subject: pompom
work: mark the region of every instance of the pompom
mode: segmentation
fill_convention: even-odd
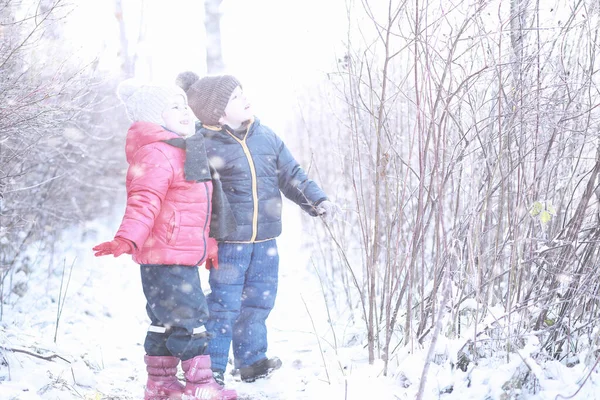
[[[176,84],[180,87],[186,92],[187,92],[192,85],[201,78],[195,73],[191,71],[186,71],[179,74],[176,79]]]
[[[134,79],[127,79],[119,84],[117,90],[117,94],[120,100],[125,104],[129,98],[141,87]]]

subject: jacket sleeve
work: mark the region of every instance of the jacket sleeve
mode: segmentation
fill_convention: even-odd
[[[327,196],[315,182],[309,179],[306,173],[294,158],[287,147],[279,137],[275,136],[278,149],[277,166],[279,188],[287,198],[298,204],[301,208],[312,216],[317,216],[315,207],[323,201],[327,200]]]
[[[133,242],[137,250],[141,249],[153,229],[154,223],[161,209],[168,190],[173,180],[174,171],[166,155],[156,148],[141,149],[132,161],[127,173],[127,203],[123,219],[116,236],[124,238]]]

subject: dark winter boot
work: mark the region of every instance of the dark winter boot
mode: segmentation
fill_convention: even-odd
[[[145,390],[144,400],[162,400],[181,399],[184,387],[178,380],[176,376],[179,358],[170,356],[151,356],[145,355],[144,359],[148,374],[148,378]]]
[[[235,390],[226,390],[217,383],[213,377],[213,373],[211,369],[211,363],[210,356],[206,355],[201,355],[182,362],[182,366],[186,380],[186,384],[182,398],[188,400],[237,400],[237,395]]]
[[[273,371],[280,368],[282,365],[281,359],[274,357],[272,358],[266,358],[256,362],[248,367],[243,367],[239,369],[242,381],[247,382],[253,382],[257,379],[265,377],[269,375]]]
[[[223,387],[225,384],[224,372],[219,370],[213,370],[213,377],[218,384]]]

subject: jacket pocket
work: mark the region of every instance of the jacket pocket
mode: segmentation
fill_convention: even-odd
[[[175,210],[172,215],[168,222],[166,240],[168,244],[172,244],[176,242],[179,234],[180,226],[180,213]]]

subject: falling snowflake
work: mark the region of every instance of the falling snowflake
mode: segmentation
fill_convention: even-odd
[[[225,165],[226,164],[224,159],[220,157],[216,156],[210,158],[210,161],[215,168],[218,169],[224,167]]]
[[[132,164],[129,169],[129,172],[132,178],[136,178],[141,176],[145,173],[145,169],[142,165],[138,164]]]
[[[183,282],[180,288],[181,292],[189,294],[192,293],[193,289],[192,285],[186,282],[184,284]]]

